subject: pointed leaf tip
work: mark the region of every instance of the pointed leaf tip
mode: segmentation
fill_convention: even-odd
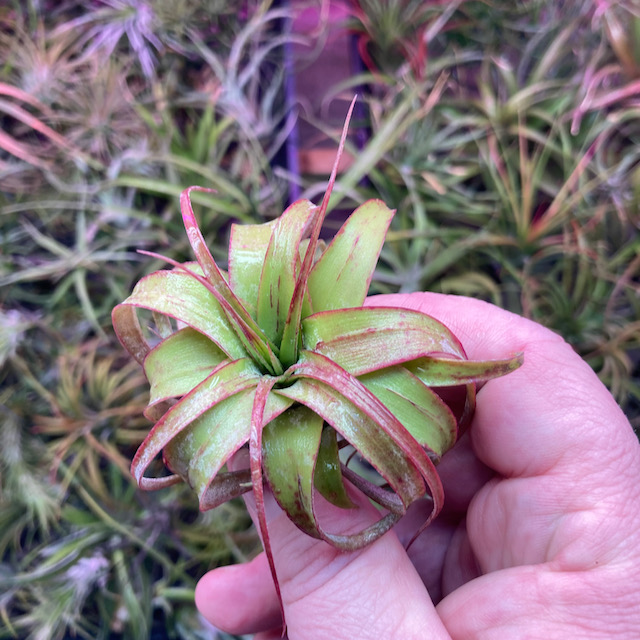
[[[363,306],[372,278],[388,228],[395,211],[390,209],[380,200],[369,200],[355,210],[346,221],[311,270],[308,280],[308,289],[312,312]]]
[[[326,191],[314,222],[306,252],[299,272],[287,317],[284,327],[280,352],[281,360],[285,367],[294,363],[297,358],[299,346],[300,326],[304,297],[310,272],[312,268],[320,234],[335,181],[341,156],[345,145],[349,124],[355,104],[356,98],[354,95],[345,120],[335,161]]]

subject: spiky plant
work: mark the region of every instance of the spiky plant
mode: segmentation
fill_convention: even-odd
[[[318,239],[337,171],[337,159],[320,207],[304,200],[293,203],[278,219],[259,225],[234,225],[231,232],[228,275],[220,271],[207,248],[191,207],[190,194],[201,187],[186,188],[181,197],[182,218],[197,262],[178,263],[164,258],[174,269],[157,271],[139,281],[130,297],[113,310],[113,324],[123,346],[143,365],[152,390],[146,416],[157,421],[135,456],[131,471],[142,489],[160,489],[185,479],[196,491],[204,511],[251,490],[256,498],[259,525],[272,572],[276,580],[264,510],[264,478],[284,511],[302,531],[346,551],[366,546],[390,529],[416,500],[431,499],[431,513],[420,531],[440,512],[444,491],[434,465],[452,447],[474,413],[476,382],[508,373],[520,365],[521,355],[493,361],[469,361],[458,339],[444,325],[425,314],[400,308],[362,306],[393,212],[378,200],[370,200],[355,210],[326,249]],[[338,507],[353,508],[346,486],[350,483],[383,508],[380,520],[355,534],[343,535],[326,531],[316,516],[314,497],[319,494]],[[349,444],[379,475],[381,482],[354,472],[342,459],[339,451]],[[225,468],[231,457],[248,445],[249,468]],[[160,453],[171,474],[152,477],[146,475]],[[144,332],[137,313],[139,309],[151,311],[155,328]],[[337,158],[343,148],[347,128],[345,124]],[[451,388],[446,394],[431,388]]]

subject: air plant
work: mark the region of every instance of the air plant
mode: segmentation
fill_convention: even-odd
[[[416,500],[431,500],[431,512],[416,536],[433,520],[443,505],[443,490],[435,466],[468,425],[474,411],[476,383],[506,374],[522,364],[521,354],[494,361],[469,361],[460,342],[447,327],[428,315],[408,309],[363,306],[393,212],[380,200],[370,200],[356,209],[326,248],[319,238],[345,140],[352,102],[327,190],[319,207],[304,199],[294,203],[277,219],[264,224],[232,226],[227,275],[219,269],[206,246],[191,204],[191,192],[207,190],[191,186],[181,194],[181,208],[186,231],[197,261],[180,263],[164,258],[173,268],[152,273],[138,282],[130,296],[113,310],[113,325],[122,344],[142,365],[152,388],[145,415],[156,423],[134,457],[131,470],[141,489],[159,489],[184,480],[197,492],[202,511],[253,490],[263,544],[278,588],[264,508],[265,483],[270,487],[279,505],[302,531],[346,552],[366,546],[388,531]],[[327,531],[315,515],[317,494],[341,508],[355,508],[347,489],[350,484],[381,507],[380,520],[349,536]],[[343,453],[353,449],[377,472],[376,478],[354,471]],[[249,447],[248,469],[226,465],[241,449]],[[159,453],[170,473],[151,477]],[[143,328],[138,313],[143,309],[156,325],[150,331]]]

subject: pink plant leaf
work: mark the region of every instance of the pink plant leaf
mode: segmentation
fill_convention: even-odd
[[[216,298],[235,331],[253,356],[272,374],[277,375],[282,374],[282,368],[277,357],[277,349],[268,339],[256,321],[243,305],[241,300],[237,297],[222,274],[209,251],[199,228],[191,205],[190,196],[192,191],[212,192],[213,190],[195,186],[191,186],[183,191],[180,198],[181,208],[184,224],[191,247],[202,270],[209,289]],[[176,264],[172,260],[164,259],[171,264]]]
[[[151,430],[136,453],[131,466],[132,473],[141,488],[151,488],[151,484],[143,474],[154,459],[171,440],[203,414],[227,398],[256,386],[261,374],[250,359],[244,358],[230,362],[224,362],[218,367],[202,382],[166,412]]]
[[[175,268],[142,278],[129,298],[113,310],[113,323],[120,341],[144,367],[152,389],[146,416],[157,421],[135,455],[131,470],[141,489],[157,489],[184,480],[196,491],[203,511],[251,490],[255,497],[258,525],[277,592],[281,596],[266,518],[264,479],[285,513],[302,531],[345,552],[366,546],[389,530],[417,500],[431,501],[431,510],[414,539],[443,508],[443,488],[434,466],[469,424],[475,407],[476,382],[507,374],[522,364],[522,355],[486,362],[468,361],[461,343],[444,324],[418,311],[388,307],[362,307],[393,213],[382,201],[369,201],[354,211],[326,249],[319,236],[332,194],[355,100],[350,105],[326,192],[319,208],[304,200],[292,204],[279,219],[262,225],[232,225],[228,275],[221,271],[206,246],[191,204],[191,192],[212,190],[194,186],[182,191],[180,202],[184,225],[197,263],[181,263],[157,255]],[[317,517],[316,504],[321,496],[340,508],[355,508],[347,490],[351,486],[382,507],[376,521],[353,533],[327,531]],[[349,444],[380,476],[360,475],[341,460],[340,448]],[[155,477],[149,469],[160,453],[171,475]],[[236,469],[239,450],[248,447],[249,469]],[[152,315],[154,327],[144,331],[137,313]]]
[[[284,327],[291,304],[296,280],[296,264],[298,257],[298,248],[316,208],[309,200],[301,200],[292,204],[282,215],[273,228],[268,248],[262,268],[258,295],[257,316],[258,323],[271,341],[278,345],[281,341]]]
[[[417,377],[401,366],[394,366],[364,375],[359,379],[397,418],[422,447],[433,453],[434,462],[438,462],[442,455],[455,444],[458,435],[457,422],[452,412],[441,398]]]
[[[450,354],[437,355],[420,358],[405,364],[405,367],[422,380],[424,384],[433,387],[463,385],[485,381],[505,375],[517,369],[523,362],[523,353],[518,353],[508,358],[482,361],[451,358]]]
[[[155,272],[141,279],[136,285],[132,293],[125,301],[114,308],[112,315],[115,332],[127,349],[130,342],[137,359],[145,357],[150,348],[142,336],[137,319],[137,329],[132,318],[132,307],[145,308],[168,316],[180,321],[207,336],[233,360],[246,356],[244,347],[212,293],[189,273],[177,270]]]
[[[442,486],[434,466],[426,452],[397,419],[359,380],[323,355],[302,350],[299,361],[290,369],[291,379],[297,380],[300,384],[275,391],[309,406],[325,419],[371,463],[400,497],[405,507],[424,494],[425,480],[434,500],[434,514],[439,511],[443,502]],[[308,378],[315,380],[314,385],[310,388]],[[305,393],[304,399],[295,395]]]
[[[323,418],[304,406],[296,406],[267,424],[264,429],[262,439],[262,465],[276,501],[298,527],[312,537],[321,538],[313,510],[314,472],[323,429]]]
[[[508,358],[483,361],[476,361],[451,358],[450,354],[435,354],[431,356],[421,358],[405,363],[404,367],[415,375],[425,384],[431,387],[465,387],[465,396],[461,412],[456,415],[458,422],[458,438],[469,426],[475,410],[476,388],[477,383],[505,375],[518,368],[523,363],[523,353],[518,353]],[[448,398],[449,407],[453,406],[453,398]]]
[[[94,168],[98,168],[102,166],[100,162],[85,154],[82,150],[71,144],[67,138],[54,130],[37,117],[33,115],[17,104],[11,103],[0,99],[0,112],[7,113],[35,131],[46,137],[59,147],[63,149],[75,158]],[[0,148],[4,148],[8,152],[36,166],[45,168],[49,165],[42,159],[28,152],[29,148],[4,133],[0,131]],[[48,109],[45,105],[31,96],[26,92],[5,83],[0,83],[0,94],[9,95],[17,99],[23,100],[47,114]],[[23,157],[25,151],[28,155]]]
[[[222,400],[195,419],[186,427],[172,438],[163,448],[163,457],[165,465],[174,473],[179,475],[196,493],[199,499],[201,510],[203,498],[218,473],[239,449],[248,443],[249,437],[251,410],[256,386],[252,386]]]
[[[308,291],[313,312],[362,306],[366,297],[377,261],[390,223],[395,211],[390,209],[381,200],[370,200],[354,210],[311,270],[308,280]]]
[[[283,627],[283,637],[285,620],[284,608],[269,535],[265,510],[262,470],[262,436],[264,425],[264,414],[268,397],[276,381],[274,377],[262,377],[257,386],[252,409],[249,448],[251,479],[256,506],[259,530],[280,605]]]
[[[386,532],[400,516],[401,510],[388,514],[359,532],[346,535],[327,532],[317,518],[315,510],[314,476],[321,439],[323,419],[305,406],[299,406],[266,425],[263,434],[263,465],[269,484],[278,503],[296,525],[304,532],[312,537],[322,539],[340,548],[352,550],[370,542],[373,536],[379,536]]]
[[[326,190],[321,204],[315,215],[309,241],[296,283],[290,307],[285,324],[280,350],[280,358],[282,363],[286,367],[294,363],[297,359],[299,343],[300,324],[308,278],[313,265],[321,229],[325,218],[330,198],[336,178],[339,163],[347,137],[348,127],[355,103],[355,96],[349,108],[345,121],[336,157]]]
[[[47,161],[36,154],[34,147],[20,142],[10,135],[0,130],[0,149],[35,167],[46,170],[50,170],[51,164]]]
[[[150,394],[149,407],[168,399],[183,396],[205,379],[227,356],[219,347],[206,336],[188,326],[167,337],[148,353],[144,361],[144,372],[150,384]]]
[[[166,465],[175,473],[181,476],[195,491],[199,497],[201,511],[212,499],[212,485],[218,473],[227,462],[238,450],[249,442],[251,418],[255,392],[255,388],[251,387],[225,399],[204,413],[170,441],[164,448],[163,453]],[[291,400],[270,394],[265,411],[265,419],[271,420],[289,408],[293,404]]]
[[[391,511],[375,523],[358,532],[347,535],[326,532],[316,520],[316,527],[320,537],[338,548],[347,551],[365,546],[387,531],[404,515],[407,506],[424,495],[425,485],[419,473],[405,454],[389,438],[382,428],[361,410],[348,401],[329,385],[311,379],[301,378],[289,388],[274,390],[274,392],[296,400],[302,404],[306,405],[330,424],[357,448],[360,452],[389,483],[399,496],[398,500],[389,491],[380,489],[375,493],[365,488],[366,482],[355,485],[367,495]],[[363,452],[359,447],[361,440],[368,440]],[[406,486],[401,486],[404,479]],[[375,436],[375,441],[370,440]]]
[[[453,357],[465,358],[465,354],[461,344],[446,326],[428,315],[412,310],[386,307],[361,307],[320,312],[305,318],[302,323],[302,341],[304,348],[324,355],[357,376],[389,366],[405,362],[434,353],[446,353]]]
[[[238,304],[243,308],[243,315],[249,316],[249,324],[239,315],[234,308],[214,286],[203,276],[186,263],[180,263],[168,257],[145,251],[140,251],[140,253],[161,259],[175,267],[175,271],[187,274],[205,288],[213,295],[246,351],[253,359],[269,372],[277,374],[283,372],[279,361],[274,353],[278,349],[270,343],[262,331],[244,308],[239,300]]]

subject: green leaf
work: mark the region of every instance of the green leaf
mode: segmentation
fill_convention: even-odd
[[[117,305],[112,312],[112,323],[117,336],[122,344],[141,365],[151,348],[140,326],[135,306],[127,306]],[[156,330],[162,337],[166,337],[167,333],[171,332],[170,320],[160,313],[154,311],[153,316],[156,323]],[[194,269],[199,269],[198,263],[193,263]]]
[[[343,508],[354,508],[355,504],[350,499],[345,488],[341,471],[341,465],[337,440],[337,432],[332,428],[327,426],[323,430],[316,465],[314,480],[315,486],[325,499],[337,506]]]
[[[117,582],[117,588],[121,598],[121,605],[124,610],[122,615],[126,623],[126,631],[130,633],[132,637],[141,638],[149,637],[151,624],[149,610],[143,610],[143,606],[149,600],[140,597],[140,583],[148,589],[149,585],[144,583],[148,581],[147,573],[143,572],[134,579],[131,574],[135,575],[136,570],[126,558],[123,549],[117,547],[113,552],[113,567]]]
[[[173,473],[177,474],[193,488],[201,502],[209,486],[220,470],[239,449],[248,442],[249,436],[251,413],[255,391],[255,386],[224,399],[194,420],[166,444],[163,450],[163,457],[166,465]]]
[[[261,273],[273,229],[277,222],[277,218],[264,224],[248,225],[232,224],[231,229],[229,247],[229,263],[228,270],[230,287],[243,302],[246,309],[255,317]]]
[[[455,417],[444,402],[418,378],[401,366],[394,366],[361,376],[360,380],[396,417],[419,443],[433,452],[437,461],[450,448],[454,445],[457,437],[457,423]]]
[[[313,537],[320,538],[313,510],[314,470],[321,440],[323,419],[307,407],[297,406],[280,415],[266,425],[262,437],[262,457],[263,465],[269,484],[278,503],[296,525],[303,531]]]
[[[332,534],[327,532],[316,522],[316,526],[321,537],[342,550],[351,550],[366,546],[383,534],[406,512],[406,506],[424,495],[425,485],[415,467],[397,444],[391,439],[374,419],[367,415],[365,407],[357,406],[327,384],[313,379],[299,378],[292,386],[281,389],[275,389],[274,393],[290,398],[308,407],[329,423],[357,449],[389,483],[401,499],[397,502],[390,500],[384,505],[394,510],[374,524],[359,532],[349,535]]]
[[[141,253],[162,259],[175,267],[177,271],[187,274],[209,291],[219,303],[223,312],[242,344],[248,355],[267,372],[277,374],[282,373],[282,367],[274,353],[275,347],[269,343],[265,335],[243,307],[243,313],[249,317],[249,325],[242,319],[220,292],[203,276],[186,264],[182,264],[167,257],[141,250]],[[241,301],[238,300],[238,305],[242,306]]]
[[[312,269],[308,281],[308,290],[312,308],[314,312],[352,307],[359,307],[364,303],[375,267],[391,220],[395,212],[391,210],[380,200],[370,200],[356,209],[347,220]]]
[[[150,385],[150,399],[149,404],[153,405],[163,400],[184,395],[204,380],[227,356],[219,347],[206,336],[189,327],[186,327],[168,337],[155,347],[147,356],[144,361],[144,370]]]
[[[424,493],[424,483],[401,449],[376,421],[369,410],[356,404],[326,382],[300,377],[291,387],[274,390],[274,393],[290,398],[310,408],[325,420],[363,455],[366,459],[403,499],[405,507]]]
[[[273,230],[262,268],[258,298],[257,315],[258,323],[269,339],[278,346],[281,341],[285,323],[290,309],[296,281],[296,265],[299,258],[298,248],[316,207],[309,200],[300,200],[291,205],[278,220]]]
[[[285,367],[292,365],[297,359],[300,336],[300,325],[309,275],[313,266],[320,233],[336,177],[339,163],[347,136],[348,126],[355,102],[355,96],[351,103],[342,132],[337,154],[322,202],[314,217],[308,245],[297,278],[290,306],[285,323],[280,349],[280,359]]]
[[[456,357],[465,357],[461,344],[445,325],[425,314],[413,310],[382,307],[363,307],[365,308],[343,309],[316,313],[302,321],[302,340],[304,348],[324,355],[355,376],[436,353],[444,353]]]
[[[231,325],[244,345],[248,353],[271,374],[278,375],[282,373],[282,368],[277,356],[277,349],[268,339],[260,327],[232,290],[219,269],[207,247],[196,220],[190,201],[190,195],[192,191],[201,191],[210,192],[211,190],[200,187],[193,186],[184,190],[181,195],[180,202],[183,220],[189,241],[199,264],[202,269],[209,290],[220,304]],[[170,259],[164,258],[171,264],[175,264]],[[198,281],[200,277],[193,274]]]
[[[256,386],[261,376],[260,373],[250,359],[245,358],[230,362],[224,362],[218,367],[202,382],[170,409],[154,426],[136,453],[130,470],[141,488],[152,489],[157,484],[153,479],[144,477],[144,473],[153,460],[169,442],[205,412],[224,400],[238,393]],[[161,483],[168,482],[162,478]]]
[[[180,321],[207,336],[231,359],[238,359],[247,355],[242,343],[212,293],[192,276],[185,272],[174,270],[164,270],[155,272],[141,279],[136,285],[131,295],[122,303],[115,307],[112,315],[114,327],[119,338],[127,349],[132,341],[131,332],[135,327],[132,316],[132,307],[141,307],[167,315]],[[135,338],[135,357],[145,356],[142,336],[137,319],[138,328]]]
[[[507,374],[519,368],[523,362],[523,354],[519,353],[509,358],[483,361],[465,360],[440,357],[424,357],[405,364],[406,368],[419,378],[427,385],[432,387],[461,385],[493,379]]]
[[[442,506],[442,487],[433,464],[423,449],[382,402],[377,398],[356,378],[329,359],[320,354],[302,350],[299,361],[286,373],[297,384],[275,391],[307,405],[326,420],[370,462],[387,481],[401,499],[405,508],[424,493],[424,485],[413,475],[416,471],[425,480],[434,500],[434,515]],[[305,397],[299,397],[301,390]]]
[[[230,481],[233,475],[222,478],[216,485],[212,485],[220,470],[235,453],[249,441],[252,409],[256,387],[251,387],[223,400],[208,410],[177,435],[164,447],[163,454],[165,462],[172,472],[181,476],[196,492],[199,498],[201,511],[212,507],[212,497],[224,486],[226,490],[237,490]],[[272,419],[288,408],[293,402],[273,395],[268,398],[265,413],[266,419]]]

